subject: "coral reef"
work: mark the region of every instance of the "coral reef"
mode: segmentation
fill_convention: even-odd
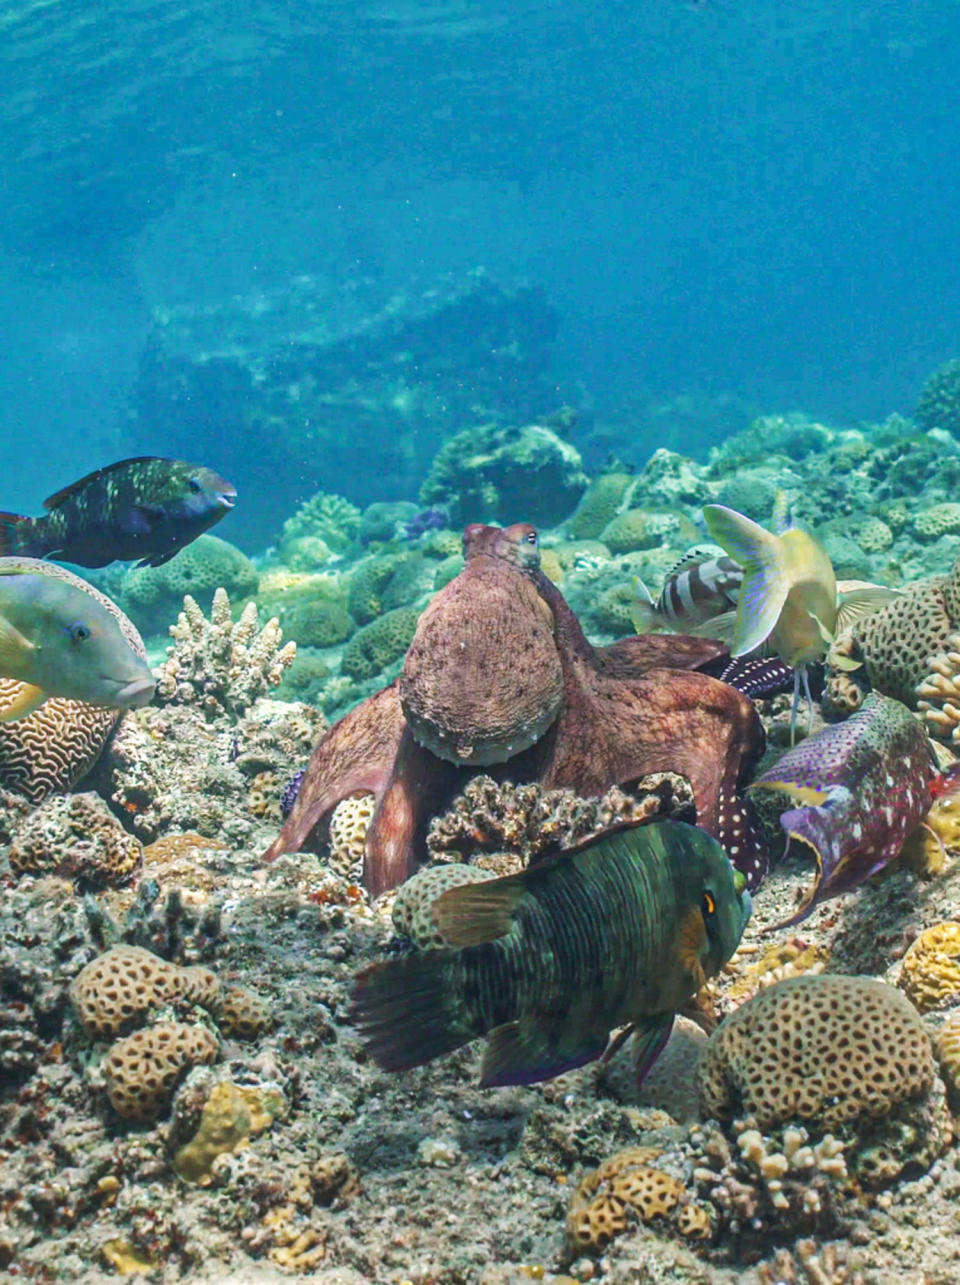
[[[699,533],[697,527],[685,515],[669,510],[632,508],[615,516],[601,531],[599,538],[615,555],[654,548],[664,544],[683,547],[696,543]]]
[[[216,589],[223,589],[237,601],[257,592],[259,580],[258,573],[250,560],[236,547],[219,537],[204,533],[181,551],[172,559],[160,567],[136,567],[127,571],[120,584],[120,602],[145,633],[162,633],[176,615],[188,594],[205,610],[210,610]]]
[[[14,874],[55,875],[76,880],[84,887],[98,887],[121,884],[131,878],[143,862],[143,849],[139,840],[125,830],[94,792],[50,797],[20,823],[8,852],[10,867]]]
[[[601,533],[617,514],[634,480],[633,476],[627,472],[612,471],[593,478],[566,524],[566,530],[574,540],[587,540],[598,539]]]
[[[960,1001],[960,922],[945,921],[926,928],[918,935],[905,954],[901,966],[899,984],[906,995],[921,1013],[951,1006]]]
[[[956,359],[946,362],[936,369],[927,380],[921,390],[914,416],[918,425],[926,431],[940,428],[960,438],[960,360]]]
[[[465,430],[450,438],[438,451],[419,493],[423,505],[442,505],[452,526],[461,527],[470,522],[510,522],[519,515],[535,525],[553,525],[568,517],[586,488],[587,480],[578,451],[550,428],[535,424],[518,427],[503,427],[491,424]]]
[[[495,876],[489,871],[460,862],[451,862],[441,865],[424,867],[398,888],[392,911],[392,921],[397,932],[407,937],[419,950],[442,949],[447,944],[434,919],[432,912],[433,903],[448,889],[470,883],[480,882]]]
[[[341,664],[342,672],[357,680],[372,678],[382,673],[392,664],[404,656],[414,636],[420,613],[416,608],[397,608],[387,612],[358,629],[345,647]]]
[[[233,622],[229,597],[225,589],[219,588],[214,592],[209,620],[191,595],[186,596],[176,624],[169,628],[175,642],[160,670],[157,685],[157,699],[164,704],[196,704],[210,716],[224,711],[237,719],[260,697],[279,684],[296,655],[296,643],[290,641],[281,647],[282,632],[275,618],[261,628],[256,603],[248,603],[237,622]]]
[[[302,503],[293,516],[284,522],[279,542],[279,552],[288,565],[293,566],[291,560],[303,540],[319,540],[333,553],[343,553],[361,534],[361,512],[353,503],[341,496],[320,491]]]

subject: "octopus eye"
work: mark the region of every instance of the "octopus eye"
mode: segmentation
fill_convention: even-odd
[[[527,543],[535,546],[538,542],[538,536],[536,531],[532,530],[527,532],[524,538]]]

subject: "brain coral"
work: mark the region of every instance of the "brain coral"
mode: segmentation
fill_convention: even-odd
[[[616,515],[625,496],[634,479],[630,474],[623,472],[611,472],[596,477],[591,482],[567,524],[567,530],[574,539],[597,539],[601,532]]]
[[[455,862],[442,865],[423,868],[400,886],[393,905],[392,918],[395,929],[410,938],[420,950],[441,949],[447,944],[435,924],[432,911],[433,904],[447,889],[492,878],[492,873],[474,866]]]
[[[216,1036],[205,1026],[171,1022],[150,1026],[116,1042],[103,1062],[103,1072],[111,1105],[124,1118],[149,1121],[158,1115],[171,1097],[179,1080],[193,1066],[212,1063],[220,1050]]]
[[[866,978],[810,974],[791,978],[760,991],[724,1021],[709,1040],[697,1071],[701,1107],[705,1115],[726,1121],[743,1112],[754,1117],[761,1129],[800,1119],[832,1127],[864,1117],[883,1117],[903,1100],[922,1097],[932,1087],[934,1068],[930,1037],[912,1004],[896,989]]]
[[[330,851],[330,863],[335,872],[350,880],[360,880],[362,876],[367,831],[376,808],[376,797],[373,793],[365,792],[350,796],[338,803],[331,816],[328,839]]]
[[[8,856],[13,873],[39,875],[55,873],[64,877],[78,879],[94,887],[121,884],[142,864],[143,849],[139,840],[124,829],[95,793],[82,793],[73,795],[58,795],[48,799],[31,813],[19,827]]]
[[[384,596],[391,581],[404,561],[410,556],[406,551],[369,557],[357,563],[351,574],[347,594],[347,608],[353,619],[362,625],[371,622],[385,611]]]
[[[904,956],[899,981],[900,987],[921,1012],[947,1007],[960,1001],[960,922],[946,921],[927,928],[916,938]]]
[[[237,601],[257,592],[259,578],[256,568],[242,552],[227,541],[209,534],[202,534],[167,563],[158,567],[136,567],[127,572],[121,585],[121,601],[144,631],[161,632],[176,619],[185,596],[189,594],[206,610],[210,609],[215,589],[222,588]]]
[[[960,533],[960,504],[952,502],[944,502],[919,510],[913,518],[913,530],[918,539],[929,541],[935,540],[946,534]]]
[[[0,724],[0,786],[25,796],[36,804],[57,791],[69,790],[86,776],[96,763],[119,717],[117,711],[53,697],[27,718]],[[4,566],[40,573],[63,580],[86,592],[114,615],[127,641],[137,654],[146,659],[146,652],[137,629],[115,603],[83,580],[54,563],[22,558],[4,560]],[[0,677],[0,708],[9,705],[21,690],[22,684]]]
[[[403,657],[413,638],[420,613],[416,608],[396,608],[375,619],[357,631],[344,648],[340,670],[349,677],[360,680],[371,678],[382,672],[387,666]]]
[[[215,1011],[221,1002],[220,986],[215,974],[204,968],[178,966],[140,947],[119,945],[108,949],[85,966],[71,984],[70,998],[85,1033],[92,1038],[112,1038],[140,1021],[151,1008],[180,997]]]

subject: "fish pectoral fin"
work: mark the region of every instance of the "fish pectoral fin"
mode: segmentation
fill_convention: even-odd
[[[838,604],[836,630],[838,635],[858,620],[871,614],[901,595],[899,590],[868,582],[848,581],[838,583]]]
[[[669,1013],[640,1020],[636,1026],[634,1037],[635,1071],[638,1085],[641,1085],[665,1047],[673,1027],[675,1014]]]
[[[458,948],[479,945],[496,940],[506,935],[512,926],[514,909],[524,893],[523,877],[508,876],[503,878],[476,884],[467,884],[449,889],[432,904],[432,915],[440,934],[448,945]]]
[[[717,639],[731,646],[735,637],[737,614],[736,610],[730,610],[713,617],[707,620],[688,627],[686,631],[693,636]]]
[[[790,581],[784,567],[785,557],[780,539],[740,513],[720,505],[706,505],[703,512],[709,532],[743,568],[743,581],[739,592],[733,655],[738,656],[752,651],[767,639],[776,627],[790,591]]]
[[[10,722],[25,718],[31,714],[47,700],[47,693],[42,689],[30,684],[23,683],[11,704],[0,708],[0,723]]]
[[[37,649],[9,620],[0,614],[0,676],[17,678],[25,659]]]
[[[828,650],[832,647],[835,640],[835,636],[818,616],[810,611],[810,617],[816,625],[822,641]]]
[[[632,626],[636,634],[640,635],[655,632],[660,622],[657,621],[655,603],[648,588],[639,577],[634,577],[632,583],[634,597],[631,603],[630,612]]]
[[[149,567],[158,567],[163,565],[170,561],[180,550],[179,547],[169,551],[152,555],[143,559],[136,563],[136,568]]]
[[[865,662],[853,658],[836,653],[832,653],[828,659],[830,667],[846,673],[851,673],[863,668]]]
[[[598,1058],[606,1047],[608,1034],[573,1032],[551,1032],[536,1023],[532,1017],[500,1025],[490,1033],[481,1068],[480,1087],[493,1087],[516,1084],[529,1084],[554,1077]]]
[[[120,525],[125,532],[132,535],[148,535],[156,524],[164,515],[163,510],[157,506],[145,504],[137,504],[130,507],[126,512]]]

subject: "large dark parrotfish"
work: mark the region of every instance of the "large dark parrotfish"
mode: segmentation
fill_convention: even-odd
[[[854,889],[898,855],[906,838],[925,816],[931,804],[930,788],[936,772],[927,738],[918,720],[900,701],[872,692],[857,712],[844,722],[824,728],[792,749],[748,788],[748,795],[775,792],[794,805],[781,813],[779,821],[788,838],[788,845],[795,840],[811,850],[816,862],[816,878],[801,907],[786,923],[793,924],[805,919],[820,901]]]
[[[373,790],[378,802],[367,838],[366,885],[374,895],[395,886],[416,869],[415,844],[423,838],[428,821],[482,765],[492,776],[595,796],[653,772],[675,771],[691,781],[698,812],[698,824],[718,838],[754,888],[765,873],[765,858],[739,792],[763,745],[763,729],[750,699],[697,668],[720,663],[727,653],[723,643],[690,637],[633,637],[604,648],[592,647],[561,593],[540,570],[536,530],[524,523],[505,528],[473,525],[464,532],[465,569],[437,595],[421,618],[399,680],[368,699],[330,729],[315,749],[292,812],[265,859],[321,842],[330,812],[341,799],[360,790]]]

